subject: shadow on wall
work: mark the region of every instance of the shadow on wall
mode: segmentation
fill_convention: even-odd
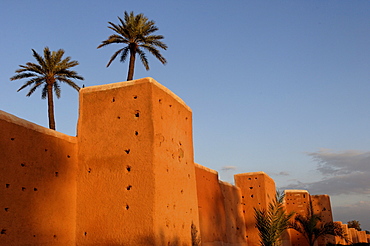
[[[37,245],[41,244],[56,245],[65,245],[73,243],[75,239],[75,173],[77,156],[75,138],[41,127],[0,111],[0,147],[2,154],[0,158],[0,181],[2,188],[0,192],[0,205],[2,209],[0,224],[0,237],[1,245]]]
[[[238,243],[242,244],[246,243],[246,236],[245,221],[243,211],[241,204],[242,203],[241,196],[241,192],[239,188],[225,182],[220,181],[221,190],[224,196],[225,215],[226,215],[225,222],[226,220],[226,235],[227,243],[234,243],[238,244]]]
[[[169,246],[189,246],[189,244],[185,242],[181,242],[180,238],[176,236],[171,239],[166,239],[165,236],[164,232],[161,228],[161,230],[158,237],[152,236],[147,236],[140,239],[140,245],[148,245]],[[191,238],[192,242],[191,246],[201,246],[201,242],[199,234],[199,232],[194,224],[192,222],[191,229]]]

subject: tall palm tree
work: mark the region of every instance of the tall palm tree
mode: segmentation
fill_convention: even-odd
[[[257,229],[259,230],[260,242],[262,246],[276,246],[281,245],[281,238],[286,229],[288,229],[289,221],[294,214],[295,213],[291,213],[287,214],[283,202],[284,198],[284,194],[277,191],[276,194],[275,199],[269,203],[268,209],[258,209],[254,208],[255,213],[256,225]]]
[[[291,228],[301,233],[306,239],[310,246],[314,246],[314,245],[318,238],[322,236],[329,235],[337,236],[348,241],[347,235],[339,223],[331,222],[323,223],[319,215],[313,213],[312,203],[310,203],[308,207],[307,214],[305,215],[298,214],[294,217],[294,221],[290,224],[290,228]]]
[[[153,55],[163,64],[167,63],[166,59],[161,54],[157,47],[166,50],[168,46],[161,41],[164,37],[161,35],[151,35],[159,29],[155,25],[154,21],[150,20],[142,14],[134,15],[133,11],[128,14],[125,10],[124,15],[124,20],[118,17],[120,24],[117,25],[111,22],[107,22],[111,25],[107,27],[117,33],[110,36],[97,47],[98,48],[114,43],[125,44],[125,46],[114,53],[108,62],[107,67],[111,64],[114,59],[120,54],[120,61],[124,63],[129,53],[130,57],[127,80],[133,80],[136,55],[137,53],[139,56],[141,61],[146,69],[149,70],[149,64],[144,49]]]
[[[42,85],[42,99],[48,98],[49,128],[55,130],[54,108],[53,95],[53,88],[57,98],[60,98],[60,86],[59,82],[63,82],[69,85],[79,92],[80,87],[74,83],[71,79],[76,79],[83,80],[84,78],[78,75],[77,72],[68,69],[80,64],[76,61],[71,61],[71,57],[62,58],[64,54],[64,50],[62,49],[50,52],[49,47],[44,47],[44,57],[40,56],[36,51],[32,49],[34,58],[37,60],[38,64],[29,62],[24,65],[19,65],[21,68],[15,71],[17,74],[10,78],[11,81],[26,78],[28,79],[23,86],[22,86],[17,90],[19,91],[31,85],[31,88],[26,96],[30,96],[38,88]]]

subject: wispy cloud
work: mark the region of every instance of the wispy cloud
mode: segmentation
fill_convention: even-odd
[[[289,176],[290,174],[291,173],[284,171],[282,171],[278,173],[271,173],[271,175],[276,176]]]
[[[331,195],[350,194],[370,194],[370,152],[365,152],[350,150],[339,152],[335,152],[325,149],[323,149],[317,152],[306,153],[319,163],[316,170],[323,175],[323,179],[319,181],[303,183],[299,182],[293,183],[283,188],[292,189],[306,189],[312,194],[327,194]]]
[[[238,168],[235,166],[224,166],[220,169],[223,171],[235,170]]]

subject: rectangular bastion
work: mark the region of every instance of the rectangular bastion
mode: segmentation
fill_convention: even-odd
[[[192,245],[192,228],[199,228],[197,195],[193,154],[192,131],[192,113],[190,108],[177,96],[151,78],[145,78],[140,80],[83,88],[80,92],[80,115],[78,123],[78,150],[79,162],[77,188],[77,245]]]

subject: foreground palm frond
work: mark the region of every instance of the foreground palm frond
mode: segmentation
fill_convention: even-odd
[[[259,230],[260,242],[262,246],[276,246],[281,244],[281,237],[284,232],[288,227],[290,218],[294,215],[291,213],[287,214],[283,204],[284,194],[277,192],[274,200],[269,203],[268,209],[258,209],[254,208],[255,213],[256,225],[257,229]]]

